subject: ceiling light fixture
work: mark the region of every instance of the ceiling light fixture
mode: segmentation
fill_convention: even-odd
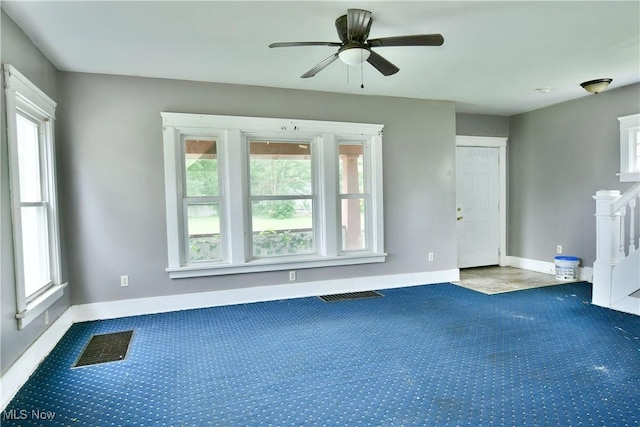
[[[341,50],[338,55],[341,61],[348,65],[358,65],[364,63],[369,58],[370,54],[370,50],[360,47],[352,47]]]
[[[597,94],[605,90],[613,80],[609,78],[600,78],[602,79],[597,79],[584,82],[580,84],[585,90],[591,93]]]

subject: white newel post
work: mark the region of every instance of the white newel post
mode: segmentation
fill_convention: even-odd
[[[599,190],[594,197],[596,204],[596,258],[593,268],[593,291],[592,304],[604,307],[611,307],[611,289],[613,268],[619,262],[620,234],[620,216],[619,212],[612,212],[612,205],[620,196],[620,192],[616,190],[611,191],[607,190]]]

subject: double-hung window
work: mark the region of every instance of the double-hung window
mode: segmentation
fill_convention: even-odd
[[[364,177],[365,142],[360,141],[344,141],[339,144],[339,191],[341,222],[341,251],[352,251],[367,250],[368,242],[371,238],[368,234],[369,229],[366,225],[370,220],[367,215],[368,193],[363,186],[369,182]]]
[[[12,66],[4,64],[10,179],[16,285],[17,315],[19,327],[23,328],[61,296],[63,286],[60,279],[60,266],[58,216],[56,196],[56,184],[53,122],[56,104]]]
[[[620,125],[620,182],[627,182],[640,181],[640,114],[635,114],[618,118]]]
[[[223,255],[220,227],[221,202],[219,181],[217,139],[213,137],[186,136],[182,138],[184,162],[183,184],[184,188],[183,207],[186,228],[185,259],[192,263],[219,261]]]
[[[307,141],[272,141],[249,137],[249,193],[251,220],[251,256],[256,258],[317,253],[314,236],[313,217],[316,196],[313,183],[311,143]]]
[[[162,113],[164,138],[169,274],[173,278],[383,262],[385,258],[383,237],[382,180],[382,125],[169,113]]]

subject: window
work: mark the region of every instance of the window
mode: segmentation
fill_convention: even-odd
[[[184,190],[183,207],[186,219],[187,251],[186,258],[191,262],[212,261],[221,260],[222,253],[220,227],[220,200],[217,145],[216,139],[212,138],[184,137],[183,141],[184,163]]]
[[[620,181],[625,182],[640,181],[640,114],[636,114],[618,118],[620,125]]]
[[[173,278],[382,262],[386,256],[383,249],[381,125],[169,113],[162,113],[164,138],[169,274]]]
[[[311,143],[303,141],[271,141],[249,140],[249,164],[250,202],[252,239],[251,240],[252,254],[255,258],[316,253],[313,222],[314,200],[316,196],[313,189],[311,147]]]
[[[21,330],[60,297],[65,284],[60,284],[60,264],[57,213],[53,123],[56,104],[14,68],[6,64],[3,68],[5,81],[9,160],[15,267],[18,323]]]
[[[640,171],[640,129],[635,129],[631,134],[631,142],[634,147],[635,155],[635,171]],[[633,142],[635,139],[635,143]]]
[[[367,250],[367,224],[366,211],[367,204],[366,199],[364,172],[364,145],[361,141],[339,143],[339,163],[341,223],[341,251]]]

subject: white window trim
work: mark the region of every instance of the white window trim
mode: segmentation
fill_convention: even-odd
[[[384,251],[382,188],[382,125],[370,124],[210,115],[162,112],[163,129],[168,255],[169,264],[166,270],[172,278],[179,278],[270,271],[384,262],[387,255]],[[249,228],[247,186],[247,156],[246,137],[258,134],[286,139],[299,138],[314,141],[314,149],[322,148],[317,151],[319,167],[314,171],[319,203],[317,219],[313,226],[326,231],[317,237],[317,254],[252,259],[247,242]],[[185,264],[183,220],[181,216],[182,196],[182,157],[180,141],[183,135],[217,136],[222,153],[220,166],[225,172],[221,177],[220,186],[225,222],[230,237],[222,262]],[[369,144],[372,175],[369,182],[370,190],[371,243],[368,251],[342,252],[339,246],[338,207],[337,141],[356,138]],[[231,221],[241,217],[242,221]]]
[[[636,151],[637,147],[633,135],[640,131],[640,113],[617,118],[620,123],[620,173],[619,177],[621,182],[636,182],[640,181],[640,171],[635,168],[634,162],[637,155]]]
[[[15,278],[16,286],[16,317],[19,329],[23,329],[62,296],[67,283],[61,283],[60,239],[58,221],[55,158],[54,125],[56,103],[12,66],[5,63],[3,70],[5,91],[10,178],[11,184],[14,245]],[[19,173],[18,169],[16,117],[19,110],[35,112],[45,120],[45,141],[44,159],[48,185],[47,189],[49,214],[49,239],[52,283],[33,298],[28,300],[25,295],[24,276],[19,191]]]

